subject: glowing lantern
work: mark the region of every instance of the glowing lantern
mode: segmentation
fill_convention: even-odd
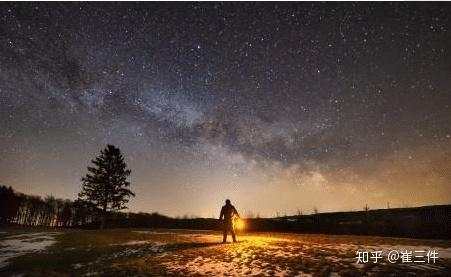
[[[244,230],[245,228],[245,223],[243,219],[239,218],[235,218],[233,223],[235,231],[236,230]]]

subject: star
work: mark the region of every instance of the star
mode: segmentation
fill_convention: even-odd
[[[53,194],[61,198],[74,199],[80,187],[79,178],[85,173],[87,164],[106,143],[114,144],[123,151],[133,173],[133,185],[141,192],[130,206],[133,211],[162,210],[175,217],[188,210],[197,215],[209,215],[217,208],[213,200],[232,195],[262,215],[272,215],[276,210],[291,206],[309,210],[315,206],[328,205],[329,210],[361,208],[363,199],[373,207],[385,207],[386,203],[438,204],[450,201],[449,184],[436,172],[448,172],[451,143],[451,86],[449,61],[446,50],[450,42],[449,6],[430,6],[426,9],[410,3],[377,4],[361,3],[355,9],[351,3],[238,3],[176,3],[144,3],[138,7],[132,4],[104,6],[97,3],[58,3],[50,7],[44,3],[2,3],[0,11],[1,34],[0,39],[0,146],[0,182],[23,192],[42,196]],[[411,192],[421,190],[424,183],[434,184],[434,189],[413,200]],[[361,184],[367,184],[374,194],[389,195],[392,199],[379,199],[361,189]],[[338,199],[350,199],[345,191],[353,191],[353,197],[345,205]],[[256,205],[250,194],[261,197]],[[315,188],[322,197],[314,197]],[[193,188],[181,193],[188,185]],[[323,186],[317,187],[319,177]]]

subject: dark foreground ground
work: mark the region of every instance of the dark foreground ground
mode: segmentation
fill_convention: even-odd
[[[451,240],[425,240],[356,236],[284,234],[280,233],[257,233],[240,235],[238,243],[220,244],[221,238],[219,232],[211,231],[131,229],[118,229],[102,231],[70,230],[66,231],[44,230],[0,229],[0,275],[9,276],[110,276],[185,275],[270,276],[412,276],[418,275],[431,276],[451,276]],[[357,250],[366,251],[382,251],[382,258],[375,264],[370,256],[368,263],[357,263]],[[393,264],[387,260],[387,253],[392,250],[408,253],[412,250],[412,256],[426,256],[422,258],[411,257],[412,261],[408,262],[408,254],[404,254],[405,262],[401,262],[401,257]],[[427,251],[437,251],[438,259],[427,261]]]

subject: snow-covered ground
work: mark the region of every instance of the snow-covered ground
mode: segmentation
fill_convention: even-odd
[[[158,275],[165,274],[183,276],[214,276],[218,275],[237,276],[316,276],[369,275],[374,274],[385,275],[393,273],[403,275],[412,274],[446,276],[451,269],[451,242],[441,241],[352,236],[340,236],[267,233],[238,235],[239,242],[223,244],[221,232],[209,231],[169,230],[136,230],[120,229],[118,230],[92,231],[50,232],[29,233],[17,235],[5,235],[0,238],[0,270],[5,267],[10,259],[28,253],[40,253],[55,243],[55,237],[60,234],[65,235],[57,241],[65,241],[60,246],[53,247],[51,254],[57,256],[67,252],[72,252],[64,262],[67,266],[68,273],[76,271],[78,275],[120,275],[137,273],[135,275]],[[399,263],[391,264],[384,259],[375,264],[371,262],[364,264],[357,263],[356,251],[382,251],[385,257],[390,250],[406,251],[424,251],[433,250],[437,251],[439,258],[435,263]],[[9,269],[14,273],[27,272],[26,264],[22,265],[13,263]]]
[[[8,260],[15,257],[30,253],[35,253],[43,251],[48,247],[55,243],[55,236],[61,233],[57,232],[41,232],[37,233],[28,233],[17,235],[13,235],[4,237],[0,242],[0,269],[8,265]]]
[[[172,274],[193,275],[202,275],[206,276],[217,275],[242,276],[247,275],[270,276],[310,276],[322,271],[332,276],[338,276],[347,271],[380,272],[390,268],[388,272],[394,271],[401,272],[445,273],[450,268],[443,264],[444,260],[450,259],[451,248],[423,245],[417,245],[419,241],[411,240],[412,245],[406,244],[406,240],[401,240],[402,244],[396,239],[388,239],[380,238],[387,244],[367,243],[361,243],[361,238],[357,242],[334,240],[334,236],[321,236],[325,238],[317,239],[314,235],[310,236],[296,235],[277,236],[253,235],[240,236],[238,244],[220,244],[222,237],[218,234],[206,234],[197,232],[185,233],[166,231],[148,231],[154,235],[176,237],[192,243],[205,243],[205,245],[186,249],[160,257],[154,257],[155,261],[162,265],[166,271]],[[358,264],[356,257],[357,250],[372,251],[383,251],[384,255],[392,250],[403,251],[420,251],[437,250],[440,259],[435,263],[398,263],[394,264],[388,263],[386,259],[381,261],[377,264]]]

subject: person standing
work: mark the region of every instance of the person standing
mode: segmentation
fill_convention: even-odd
[[[239,215],[236,209],[231,203],[232,202],[228,199],[227,199],[224,206],[223,206],[221,210],[219,219],[222,221],[223,235],[223,243],[226,243],[228,232],[230,232],[232,236],[233,242],[236,242],[236,237],[235,232],[233,226],[233,217],[236,216],[239,218]]]

